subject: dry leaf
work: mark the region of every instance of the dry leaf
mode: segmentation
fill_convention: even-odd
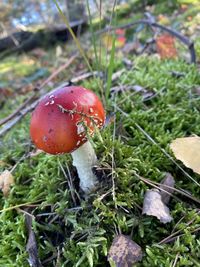
[[[176,58],[177,56],[177,51],[175,45],[175,38],[168,34],[164,34],[157,37],[156,42],[156,44],[157,50],[162,59],[169,58]]]
[[[170,25],[171,21],[170,20],[166,15],[161,14],[157,16],[159,17],[156,19],[158,19],[158,23],[164,25]]]
[[[173,190],[175,183],[175,181],[173,177],[170,173],[166,173],[165,177],[164,178],[161,182],[160,189],[161,187],[160,193],[163,203],[168,204],[171,196],[170,195],[174,192],[174,188]]]
[[[144,214],[157,217],[160,221],[160,222],[165,223],[171,222],[172,218],[170,214],[169,208],[164,204],[162,200],[161,195],[158,191],[159,190],[151,189],[153,190],[148,190],[145,194],[143,206],[142,214]]]
[[[7,196],[10,190],[10,186],[14,183],[14,179],[11,173],[7,170],[5,170],[0,176],[0,188],[2,191],[4,196]]]
[[[117,236],[114,239],[109,251],[108,257],[109,263],[110,261],[111,266],[113,266],[112,263],[113,263],[118,267],[132,267],[134,263],[135,263],[141,260],[142,258],[142,252],[141,248],[138,244],[133,241],[127,236],[121,234]]]
[[[200,174],[200,137],[196,136],[194,137],[192,137],[178,138],[172,141],[171,145],[170,143],[170,148],[171,148],[176,158],[180,160],[184,163],[184,165],[191,169],[195,172],[199,174]]]

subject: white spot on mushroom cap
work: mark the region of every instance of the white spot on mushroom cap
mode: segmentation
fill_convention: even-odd
[[[80,141],[77,141],[76,145],[77,147],[80,143]]]
[[[94,123],[97,124],[98,124],[99,120],[98,122],[98,119],[94,119]]]
[[[89,112],[92,113],[93,113],[94,109],[93,111],[93,108],[89,108]]]
[[[49,105],[49,102],[47,102],[46,101],[45,106]]]
[[[47,136],[43,136],[43,141],[46,142],[47,142],[47,138],[48,140]]]
[[[50,105],[54,104],[55,101],[53,99],[50,103]]]
[[[77,103],[73,101],[74,106],[77,107]]]
[[[78,135],[84,132],[85,130],[83,125],[79,123],[75,124],[77,125],[77,133]]]
[[[53,98],[54,96],[55,95],[50,95],[49,98]]]

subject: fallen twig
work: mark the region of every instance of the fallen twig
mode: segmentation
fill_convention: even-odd
[[[193,196],[188,193],[187,193],[182,190],[175,188],[173,188],[169,186],[160,184],[160,183],[155,182],[148,179],[140,176],[135,173],[136,176],[144,182],[162,191],[171,196],[172,196],[172,194],[168,192],[170,191],[168,190],[173,190],[178,193],[184,196],[198,204],[200,204],[200,200],[197,198]],[[164,188],[160,189],[162,188],[158,187],[162,185]],[[174,198],[178,199],[177,198],[177,197],[173,195]],[[165,188],[167,189],[164,189]]]
[[[52,74],[49,78],[43,82],[43,83],[38,89],[40,90],[38,94],[39,98],[29,105],[24,107],[21,109],[18,108],[17,113],[16,110],[13,114],[9,115],[10,119],[8,120],[4,119],[6,122],[0,131],[0,137],[2,136],[8,131],[25,116],[25,115],[33,110],[45,95],[43,90],[41,90],[45,84],[46,85],[50,80],[50,77],[51,77],[52,80],[55,76],[55,74]],[[67,81],[63,83],[56,88],[54,89],[56,90],[63,87],[64,86],[68,86],[72,83],[75,83],[93,76],[102,76],[102,73],[96,72],[91,72],[75,77],[69,81]],[[29,103],[28,99],[27,102],[28,103]],[[48,81],[48,82],[45,81],[49,80]]]
[[[193,223],[197,217],[200,213],[200,211],[198,211],[195,215],[193,219],[192,219],[188,222],[186,224],[184,228],[182,229],[180,229],[170,235],[159,242],[158,245],[166,244],[167,243],[171,242],[175,240],[179,237],[184,235],[184,232],[183,234],[179,234],[182,232],[188,227],[193,224]],[[200,227],[197,228],[192,230],[191,233],[194,233],[200,230]]]
[[[28,104],[36,97],[35,92],[34,94],[25,100],[24,103],[23,103],[11,114],[1,120],[0,121],[0,126],[4,124],[10,120],[14,117]]]
[[[28,261],[30,266],[35,267],[42,267],[42,265],[39,258],[37,244],[35,234],[32,228],[32,216],[30,216],[27,212],[25,215],[26,226],[28,231],[28,239],[26,247],[26,251],[28,252],[29,256],[29,257]]]
[[[185,45],[188,47],[190,54],[191,59],[191,63],[196,63],[196,55],[194,47],[194,43],[188,38],[177,31],[168,27],[162,25],[158,23],[148,19],[142,19],[140,20],[139,20],[125,24],[114,27],[108,27],[99,31],[96,32],[96,34],[101,34],[107,32],[114,31],[117,29],[127,29],[139,24],[145,24],[149,26],[150,27],[155,27],[167,32],[172,35],[176,37],[178,39]]]
[[[35,92],[28,98],[26,99],[24,103],[23,103],[11,114],[1,120],[0,121],[0,126],[4,124],[9,121],[17,115],[21,113],[21,112],[26,106],[26,105],[30,104],[31,101],[35,98],[37,98],[37,95],[41,96],[40,92],[38,95],[38,91],[39,91],[54,78],[61,72],[65,69],[75,60],[78,55],[78,53],[77,53],[71,57],[68,61],[55,71],[43,82],[37,87],[35,88]],[[17,118],[16,121],[18,121]],[[20,117],[22,116],[17,116]],[[6,126],[5,128],[7,128]],[[12,123],[11,124],[12,126]]]
[[[147,139],[148,140],[153,144],[158,147],[161,152],[174,164],[184,173],[186,177],[193,181],[196,185],[200,186],[200,183],[199,183],[188,173],[177,163],[171,155],[156,142],[141,126],[137,123],[131,119],[128,117],[130,117],[128,113],[125,112],[114,103],[113,105],[117,107],[115,108],[122,114],[126,117],[127,117],[132,121],[135,126]]]

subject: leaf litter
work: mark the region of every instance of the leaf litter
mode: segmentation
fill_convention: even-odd
[[[111,265],[111,266],[124,267],[132,267],[134,263],[135,263],[141,260],[143,255],[142,254],[142,250],[140,246],[137,243],[130,239],[130,237],[122,234],[120,234],[115,237],[110,248],[108,256],[108,259]]]
[[[171,148],[176,158],[177,159],[183,162],[183,164],[187,167],[191,169],[195,172],[199,174],[200,174],[200,137],[198,136],[193,136],[195,137],[190,137],[178,138],[172,141],[171,145],[170,143],[170,148]]]
[[[13,183],[14,185],[14,180],[13,176],[10,171],[6,170],[2,172],[0,176],[0,188],[2,191],[4,196],[7,197],[10,191],[10,188]]]
[[[170,216],[170,211],[167,206],[168,202],[169,204],[170,196],[171,193],[172,195],[175,182],[174,179],[171,174],[167,173],[160,186],[160,190],[156,189],[147,190],[144,198],[142,214],[145,214],[150,216],[154,216],[163,223],[168,223],[172,221],[173,219],[171,215]]]

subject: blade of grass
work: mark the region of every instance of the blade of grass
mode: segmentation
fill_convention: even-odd
[[[92,22],[92,18],[90,10],[89,0],[87,0],[86,3],[87,8],[89,17],[89,23],[90,31],[92,39],[92,44],[94,48],[95,59],[96,67],[97,70],[100,71],[100,66],[98,57],[97,52],[96,40],[94,32],[94,30]]]
[[[112,81],[112,76],[114,68],[114,63],[115,51],[115,47],[116,37],[114,36],[113,35],[112,46],[110,58],[108,69],[107,82],[106,90],[105,95],[106,102],[108,102],[109,95]]]
[[[77,47],[80,52],[80,53],[85,61],[90,71],[93,73],[93,71],[92,67],[89,62],[85,54],[84,50],[81,45],[79,40],[76,37],[73,31],[70,26],[70,24],[68,20],[65,16],[61,9],[60,8],[57,0],[53,0],[59,12],[62,19],[70,33],[72,37],[75,42]],[[102,95],[103,104],[105,102],[105,98],[103,92],[103,88],[101,83],[99,79],[97,77],[97,82]]]
[[[114,68],[114,64],[115,50],[116,46],[115,45],[116,41],[116,37],[114,32],[112,35],[112,45],[110,59],[108,69],[107,83],[106,90],[106,94],[105,92],[106,98],[106,102],[108,102],[109,95],[112,81],[112,76]],[[116,18],[117,20],[116,14],[118,13],[114,13],[115,7],[117,3],[117,0],[114,0],[113,6],[112,9],[112,14],[111,12],[109,27],[111,26],[112,22],[113,21],[114,21],[114,25],[116,25]],[[108,53],[108,42],[107,45],[107,51],[106,53]],[[106,60],[107,58],[107,54],[106,55]],[[109,35],[109,32],[108,33]]]
[[[57,8],[62,19],[70,33],[77,46],[78,50],[79,48],[80,53],[84,59],[90,71],[93,72],[92,68],[89,62],[81,45],[80,42],[76,37],[72,29],[68,20],[60,8],[60,7],[57,0],[53,0]]]
[[[102,0],[100,0],[99,3],[99,15],[100,21],[99,26],[99,30],[101,30],[101,26],[102,22],[101,24],[102,20]],[[99,48],[99,63],[101,66],[101,62],[102,50],[102,42],[100,37]]]
[[[5,208],[1,210],[0,209],[0,213],[11,210],[19,208],[25,206],[27,206],[35,204],[39,202],[43,202],[45,200],[43,199],[39,200],[35,201],[37,202],[29,202],[21,204],[15,205],[16,206],[11,206],[7,208]]]

